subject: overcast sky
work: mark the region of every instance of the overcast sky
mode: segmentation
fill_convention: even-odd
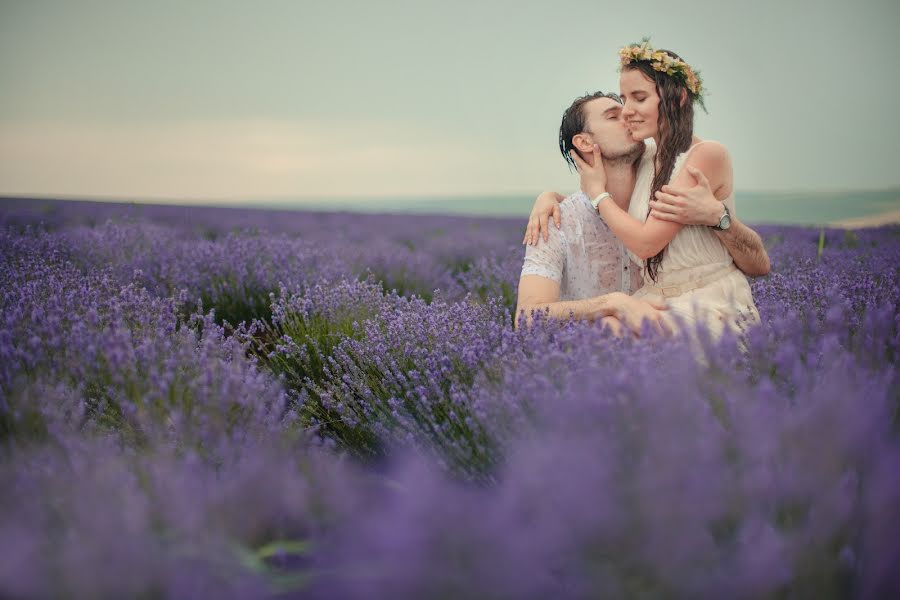
[[[732,151],[738,190],[874,189],[900,186],[900,119],[897,112],[900,4],[897,0],[826,1],[572,1],[568,2],[384,0],[263,2],[24,0],[0,0],[0,195],[21,194],[193,199],[523,193],[530,195],[547,188],[568,192],[576,185],[557,150],[558,119],[573,98],[591,90],[618,91],[617,48],[649,34],[655,46],[673,49],[704,74],[709,115],[699,114],[696,133],[725,143]]]

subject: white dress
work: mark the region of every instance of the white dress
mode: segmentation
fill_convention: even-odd
[[[665,249],[655,282],[643,268],[644,286],[633,295],[637,298],[655,297],[667,303],[670,309],[663,314],[675,329],[680,325],[690,326],[699,321],[705,323],[716,338],[721,334],[726,325],[740,331],[759,320],[759,314],[755,306],[747,277],[735,267],[731,256],[712,228],[703,225],[683,226]],[[643,222],[647,220],[649,199],[654,172],[652,168],[639,170],[629,207],[629,214]],[[676,158],[670,182],[676,178],[692,149],[704,142],[700,142]],[[735,214],[734,192],[723,201],[731,213]]]

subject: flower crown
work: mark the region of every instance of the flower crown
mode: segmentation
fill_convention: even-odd
[[[663,50],[655,50],[649,43],[649,38],[644,38],[641,42],[622,47],[619,51],[620,61],[620,68],[636,61],[647,61],[653,69],[667,74],[682,81],[686,86],[695,100],[699,100],[702,106],[703,86],[699,71],[696,71],[684,61],[669,54]]]

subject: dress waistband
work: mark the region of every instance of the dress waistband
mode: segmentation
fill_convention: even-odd
[[[648,291],[653,292],[667,298],[681,295],[689,291],[703,287],[738,270],[733,263],[701,277],[678,284],[664,285],[658,285],[648,284],[644,286]]]

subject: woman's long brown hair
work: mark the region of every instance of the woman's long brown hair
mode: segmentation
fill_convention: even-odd
[[[654,168],[654,175],[650,195],[650,200],[654,199],[656,192],[669,182],[677,156],[691,147],[693,132],[693,101],[686,85],[678,79],[653,69],[649,61],[635,61],[623,67],[623,70],[638,70],[654,83],[659,97],[658,118],[659,141]],[[645,266],[652,280],[657,281],[659,267],[666,249],[664,248],[658,254],[646,260]],[[663,51],[676,58],[680,58],[676,53],[669,51]]]

